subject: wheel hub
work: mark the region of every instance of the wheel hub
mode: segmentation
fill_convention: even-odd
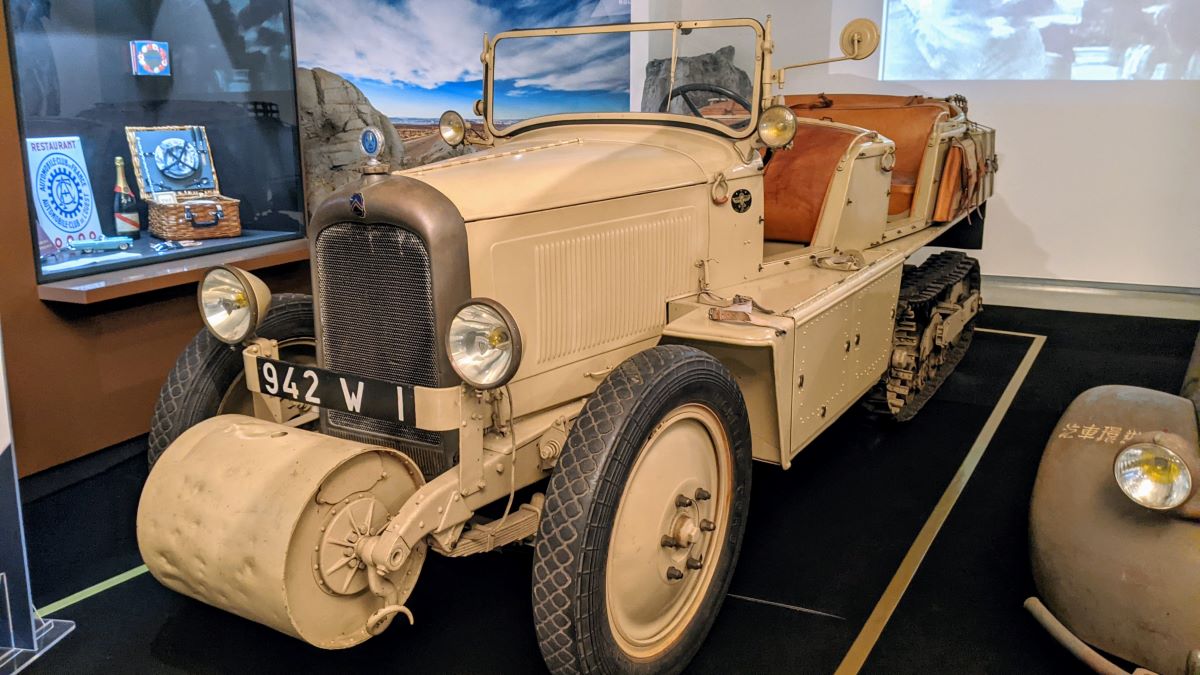
[[[701,532],[697,522],[691,515],[683,514],[677,519],[677,523],[674,529],[674,538],[684,547],[690,547],[700,538]]]
[[[668,648],[692,620],[707,593],[722,546],[731,497],[732,457],[724,430],[714,413],[704,406],[689,403],[668,414],[648,438],[630,472],[613,527],[606,570],[606,605],[613,635],[624,651],[637,658],[650,658]]]

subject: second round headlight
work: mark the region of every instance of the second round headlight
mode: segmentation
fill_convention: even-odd
[[[1134,502],[1146,508],[1157,510],[1173,509],[1184,503],[1192,493],[1192,477],[1187,466],[1175,452],[1154,443],[1139,443],[1125,448],[1118,454],[1114,463],[1114,474],[1119,488]]]
[[[464,142],[466,133],[466,123],[462,116],[457,112],[452,110],[448,110],[442,114],[439,120],[439,133],[444,141],[452,147],[456,147]]]
[[[463,306],[452,319],[447,338],[447,354],[456,373],[471,386],[481,389],[495,388],[508,382],[515,373],[520,363],[521,353],[520,335],[511,316],[499,303],[486,299],[473,299]]]

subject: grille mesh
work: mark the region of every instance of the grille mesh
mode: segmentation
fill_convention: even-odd
[[[429,256],[423,241],[411,232],[391,225],[339,223],[323,229],[317,237],[315,248],[316,278],[320,302],[321,345],[325,366],[333,371],[404,384],[438,387],[436,330]],[[329,410],[326,415],[331,434],[362,438],[361,431],[401,441],[437,446],[420,451],[413,457],[427,474],[442,468],[441,434],[350,413]]]

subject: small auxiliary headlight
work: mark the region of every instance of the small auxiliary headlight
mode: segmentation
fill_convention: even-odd
[[[466,125],[462,116],[457,111],[449,110],[442,114],[439,120],[439,133],[444,141],[452,147],[456,147],[464,142],[466,131]]]
[[[265,284],[255,276],[232,266],[220,266],[207,271],[199,284],[198,301],[201,316],[207,328],[217,339],[230,344],[237,344],[253,336],[269,307],[270,293]]]
[[[1193,486],[1192,476],[1185,462],[1172,450],[1153,443],[1138,443],[1122,449],[1114,461],[1114,475],[1119,488],[1134,502],[1148,509],[1167,510],[1180,506],[1190,497]]]
[[[460,308],[452,320],[447,337],[447,354],[456,373],[468,384],[479,389],[488,389],[501,386],[509,381],[519,367],[521,356],[521,346],[520,335],[510,314],[498,303],[484,297],[471,300]]]
[[[797,121],[795,113],[788,107],[780,105],[774,105],[764,110],[759,119],[758,128],[759,137],[769,148],[776,149],[784,147],[791,143],[797,131]]]

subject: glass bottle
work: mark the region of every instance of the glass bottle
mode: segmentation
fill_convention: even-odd
[[[115,230],[116,236],[125,236],[135,239],[139,239],[141,235],[140,218],[136,200],[127,182],[124,167],[124,159],[119,156],[115,158],[116,182],[114,189],[114,207],[113,207]]]

